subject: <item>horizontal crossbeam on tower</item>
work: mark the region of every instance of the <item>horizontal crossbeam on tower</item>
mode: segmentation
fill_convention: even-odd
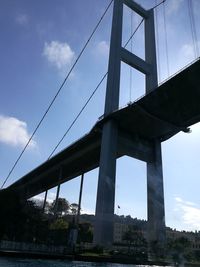
[[[148,74],[147,75],[151,73],[150,65],[140,58],[127,50],[123,48],[121,48],[121,58],[123,62],[138,70],[144,74]]]
[[[148,16],[148,11],[147,11],[141,6],[135,2],[134,2],[131,0],[123,0],[123,3],[139,15],[143,17],[143,18],[147,18]]]

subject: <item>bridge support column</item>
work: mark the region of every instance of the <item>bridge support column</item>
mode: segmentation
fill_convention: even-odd
[[[77,217],[76,221],[78,227],[79,224],[80,217],[81,205],[82,197],[83,185],[84,177],[84,173],[82,173],[81,178],[80,188],[79,195],[78,208]]]
[[[154,161],[151,163],[147,163],[147,189],[148,211],[148,235],[149,249],[150,255],[154,257],[157,256],[164,256],[165,242],[165,215],[164,200],[163,179],[162,162],[161,147],[161,143],[156,140],[154,144]]]
[[[57,216],[58,204],[59,195],[60,191],[60,182],[62,178],[62,167],[61,165],[59,172],[59,176],[58,180],[59,178],[58,183],[59,181],[57,188],[56,196],[54,208],[54,215]]]
[[[106,247],[110,246],[113,242],[114,220],[114,209],[115,187],[116,162],[117,150],[117,141],[118,131],[116,123],[109,119],[103,126],[99,170],[99,175],[97,195],[95,219],[94,238],[94,243]],[[112,26],[109,61],[106,94],[104,116],[106,116],[118,109],[119,103],[120,76],[121,60],[122,23],[123,9],[123,4],[122,0],[114,0],[113,13]]]
[[[162,162],[161,143],[157,140],[155,140],[153,145],[154,155],[154,159],[153,163],[147,163],[147,197],[148,201],[147,205],[148,211],[148,233],[149,255],[152,257],[160,256],[164,255],[165,239],[165,217],[164,200],[163,181]],[[145,20],[145,59],[147,63],[151,65],[151,71],[146,77],[146,93],[156,88],[158,84],[157,77],[156,47],[155,40],[154,14],[153,9],[148,11],[148,16]]]
[[[45,213],[45,209],[47,200],[48,189],[47,191],[46,189],[43,203],[42,212]]]
[[[106,247],[112,245],[113,239],[113,230],[114,210],[115,188],[116,161],[117,149],[117,127],[114,122],[110,121],[104,125],[102,140],[101,153],[99,176],[97,196],[96,211],[96,219],[94,233],[94,243]]]

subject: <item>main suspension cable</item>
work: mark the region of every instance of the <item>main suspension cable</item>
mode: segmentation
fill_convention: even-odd
[[[97,24],[92,32],[92,33],[79,54],[75,62],[71,68],[67,75],[56,94],[47,109],[30,138],[19,156],[13,166],[8,175],[4,181],[1,187],[1,190],[5,184],[16,166],[32,139],[42,122],[46,116],[57,97],[66,82],[75,66],[83,53],[88,44],[93,36],[104,17],[105,16],[113,1],[114,0],[111,0],[105,11]],[[78,114],[70,125],[67,130],[58,143],[53,150],[48,158],[48,160],[50,159],[60,144],[66,136],[72,127],[78,119],[98,89],[106,77],[108,73],[109,72],[105,73],[95,89],[82,108]],[[138,30],[144,20],[144,18],[142,18],[140,22],[130,37],[127,41],[124,46],[125,49],[129,43]],[[158,7],[160,5],[166,1],[167,0],[163,0],[162,2],[157,5],[153,7],[153,9]]]
[[[165,2],[167,0],[164,0],[154,6],[153,7],[152,9],[155,9]]]
[[[53,150],[48,158],[48,160],[50,159],[58,147],[64,139],[71,129],[82,113],[91,100],[92,98],[95,94],[107,76],[108,72],[108,70],[102,77],[100,81],[95,88],[95,89],[90,96],[75,118],[67,129],[66,131],[58,143]],[[138,24],[138,25],[133,33],[126,43],[125,43],[124,47],[125,49],[133,37],[136,33],[143,20]]]
[[[49,161],[50,159],[53,155],[61,143],[69,132],[80,116],[86,107],[89,103],[96,92],[107,76],[108,74],[108,70],[103,76],[98,84],[95,89],[90,96],[75,118],[67,129],[66,131],[55,147],[52,151],[48,158]],[[138,24],[138,25],[135,30],[132,34],[131,36],[125,44],[124,47],[125,49],[129,43],[132,39],[133,37],[136,33],[139,28],[139,27],[142,23],[144,19]],[[45,193],[45,198],[47,195],[48,189]],[[44,207],[45,205],[45,199],[44,201]]]
[[[80,116],[95,94],[107,76],[108,72],[108,70],[102,77],[100,81],[95,88],[95,89],[90,96],[75,118],[67,129],[66,131],[58,143],[52,151],[48,158],[48,160],[50,159],[55,152],[58,147],[64,139],[69,132]],[[126,48],[131,40],[138,30],[144,20],[144,17],[139,23],[133,32],[130,37],[124,45],[123,47]],[[156,8],[164,2],[167,0],[165,0],[163,1],[157,5],[153,7],[153,9]],[[112,2],[113,1],[111,1],[110,6]]]
[[[130,37],[124,45],[124,48],[126,48],[129,43],[138,30],[144,20],[144,17],[143,20],[142,18],[140,22]]]
[[[95,89],[90,96],[75,118],[69,126],[64,134],[55,147],[52,151],[48,158],[49,161],[51,157],[52,157],[55,152],[66,136],[69,132],[80,116],[95,94],[107,76],[108,72],[108,70],[103,76],[98,84]],[[141,20],[134,31],[133,33],[132,26],[132,11],[131,13],[131,35],[130,37],[125,44],[124,47],[125,48],[127,47],[130,41],[131,41],[131,53],[132,51],[132,39],[133,37],[136,33],[140,27],[144,20],[144,18],[142,19]],[[165,0],[160,3],[154,6],[153,9],[156,8],[166,1],[167,0]],[[130,86],[131,88],[132,80],[132,73],[130,69]],[[45,197],[47,195],[48,189],[45,193]],[[44,201],[44,207],[45,205],[45,199]]]
[[[68,128],[58,143],[53,150],[48,158],[48,160],[49,160],[56,150],[66,136],[76,122],[90,101],[98,89],[106,77],[108,73],[108,72],[103,75],[105,76],[103,76],[98,84],[95,89],[90,96],[79,112]]]
[[[111,0],[109,4],[105,10],[103,14],[94,28],[88,39],[83,47],[80,52],[74,63],[70,69],[64,80],[60,86],[58,90],[47,108],[32,134],[15,162],[13,166],[9,172],[1,187],[1,190],[5,184],[15,168],[25,151],[28,146],[42,123],[44,119],[48,113],[62,89],[69,77],[79,60],[85,50],[95,33],[106,14],[110,7],[113,1],[114,0]]]

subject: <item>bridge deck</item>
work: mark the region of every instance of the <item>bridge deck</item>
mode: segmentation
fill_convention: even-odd
[[[128,106],[115,112],[108,116],[99,120],[90,132],[82,138],[35,169],[7,188],[19,191],[28,198],[40,193],[58,184],[59,176],[59,169],[61,165],[63,169],[63,177],[61,182],[67,181],[98,166],[99,162],[101,135],[101,130],[103,125],[106,120],[113,119],[117,121],[120,131],[126,132],[133,136],[138,136],[150,141],[158,137],[162,142],[181,131],[187,131],[187,127],[200,121],[200,59],[194,63],[179,73],[139,100]],[[118,158],[124,154],[118,151]]]

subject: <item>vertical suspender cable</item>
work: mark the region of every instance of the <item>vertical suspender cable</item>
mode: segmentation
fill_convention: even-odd
[[[84,176],[84,172],[81,176],[81,180],[80,187],[79,196],[78,207],[77,218],[77,222],[76,220],[77,226],[79,224],[80,216],[81,206],[82,196],[83,186]]]
[[[164,25],[165,41],[166,58],[167,62],[166,60],[167,66],[167,72],[168,78],[170,74],[169,67],[169,63],[168,48],[167,32],[166,21],[166,15],[165,6],[165,2],[163,2],[163,13]]]
[[[132,68],[130,65],[130,87],[129,98],[130,103],[132,99]],[[131,36],[133,32],[133,12],[131,9],[130,13],[131,11],[131,26],[130,24],[131,28],[130,26],[131,32]],[[132,38],[131,41],[130,45],[131,51],[132,54],[133,47]]]
[[[161,80],[161,75],[160,60],[160,56],[159,43],[159,39],[158,24],[158,17],[157,8],[155,11],[155,16],[156,32],[156,42],[157,56],[158,72],[158,82],[162,81]],[[155,0],[155,4],[156,6],[158,5],[157,0]]]
[[[47,200],[48,189],[47,191],[46,189],[43,203],[42,212],[45,213],[45,209]]]
[[[189,0],[187,1],[188,5],[188,10],[190,22],[191,30],[193,45],[194,53],[194,57],[197,58],[199,54],[198,45],[196,30],[194,16],[193,11],[192,0]]]

